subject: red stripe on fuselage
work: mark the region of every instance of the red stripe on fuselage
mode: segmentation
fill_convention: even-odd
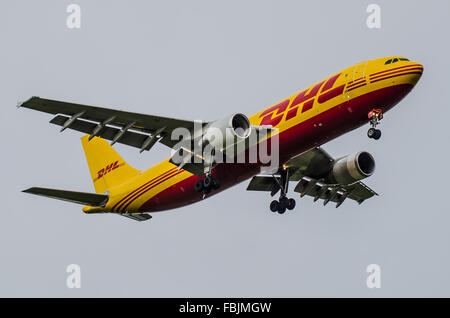
[[[348,84],[347,88],[361,84],[364,79],[364,83],[365,82],[365,78],[361,78],[359,79],[358,79]]]
[[[412,64],[414,65],[410,65],[394,68],[383,71],[377,72],[370,75],[373,76],[380,74],[397,70],[402,69],[413,67],[419,67],[423,68],[421,64]]]
[[[129,205],[129,204],[142,194],[142,193],[147,191],[147,189],[151,188],[158,182],[163,179],[166,180],[166,178],[170,177],[177,173],[177,170],[171,169],[153,181],[148,183],[144,186],[141,186],[139,190],[122,203],[122,205],[117,208],[120,211],[125,211],[125,210]],[[171,170],[173,170],[175,171],[171,171]],[[168,173],[170,171],[172,172]]]
[[[423,68],[421,67],[413,67],[415,68],[411,68],[400,70],[395,71],[386,73],[381,75],[371,77],[371,81],[372,80],[386,76],[393,75],[391,74],[396,74],[404,72],[415,71],[423,71]]]
[[[131,192],[127,194],[117,203],[113,206],[112,211],[116,211],[116,207],[118,212],[119,209],[119,206],[123,204],[122,203],[133,195],[138,191],[149,184],[158,179],[166,175],[170,172],[177,168],[175,167],[155,177],[149,181],[140,186]]]
[[[347,91],[351,91],[358,88],[366,85],[366,83],[365,82],[361,84],[356,86],[352,86],[352,87],[347,89]]]
[[[391,78],[405,75],[414,74],[422,74],[422,72],[414,71],[412,72],[408,72],[397,74],[396,74],[389,76],[381,78],[374,80],[371,81],[371,83],[373,83],[383,80]]]
[[[172,173],[161,179],[155,183],[144,189],[139,193],[124,206],[121,209],[123,214],[124,212],[125,214],[127,207],[143,195],[149,191],[153,188],[165,181],[185,171],[181,170],[173,173]]]

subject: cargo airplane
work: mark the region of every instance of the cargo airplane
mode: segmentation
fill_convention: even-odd
[[[201,200],[250,178],[247,190],[268,192],[273,196],[279,193],[279,198],[270,202],[270,211],[282,214],[295,208],[295,200],[287,196],[289,182],[296,182],[293,191],[299,193],[300,197],[307,195],[326,204],[333,201],[338,208],[347,198],[360,203],[377,194],[361,181],[373,174],[375,166],[374,158],[367,152],[361,151],[336,159],[332,157],[319,146],[365,124],[369,124],[368,137],[376,140],[380,138],[381,132],[377,127],[386,112],[399,102],[411,91],[422,75],[423,66],[406,58],[395,56],[366,61],[344,69],[289,97],[248,117],[239,112],[222,119],[197,125],[192,121],[149,115],[33,97],[18,106],[49,113],[56,116],[49,122],[61,126],[61,132],[67,128],[79,131],[85,134],[81,139],[96,193],[89,193],[34,187],[23,192],[84,204],[84,213],[113,213],[141,221],[151,218],[150,213],[181,207]],[[218,153],[227,156],[223,147],[209,137],[214,129],[224,133],[231,130],[234,143],[245,141],[253,134],[266,129],[264,141],[268,145],[276,136],[278,143],[279,164],[272,171],[262,173],[262,163],[235,162],[207,160],[204,153],[179,146],[179,141],[170,137],[176,129],[181,127],[190,132],[193,143],[199,141],[203,150],[208,144],[212,154]],[[158,142],[173,149],[171,157],[144,171],[140,171],[128,165],[112,147],[113,143],[122,143],[147,152]],[[174,153],[180,156],[181,160],[173,160]],[[243,147],[247,153],[254,145]],[[192,158],[200,159],[195,163]]]

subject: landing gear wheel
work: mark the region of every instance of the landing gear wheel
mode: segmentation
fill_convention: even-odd
[[[380,139],[381,135],[381,130],[373,128],[370,128],[367,133],[368,137],[371,138],[375,139],[376,140]]]
[[[209,175],[207,175],[203,180],[203,188],[206,189],[210,189],[212,185],[213,181],[213,178]]]
[[[374,134],[373,139],[377,140],[380,139],[381,135],[381,130],[376,129],[375,132],[375,136]]]
[[[281,197],[279,201],[281,206],[285,207],[285,208],[287,207],[289,203],[289,199],[287,197],[283,196],[284,197]]]
[[[196,192],[202,192],[203,188],[203,182],[202,180],[198,180],[195,184],[194,188]]]
[[[296,201],[292,198],[291,198],[287,200],[289,201],[288,202],[286,207],[288,210],[292,210],[294,209],[296,205]]]
[[[202,193],[207,194],[209,193],[213,190],[215,190],[219,189],[221,184],[219,179],[215,178],[214,178],[210,175],[206,175],[204,179],[203,180],[199,180],[195,183],[194,188],[196,192],[204,192]]]
[[[282,205],[284,204],[279,204],[278,213],[280,214],[284,214],[286,210],[286,206]]]
[[[273,200],[270,205],[270,210],[273,212],[277,212],[279,208],[279,202],[277,200]]]

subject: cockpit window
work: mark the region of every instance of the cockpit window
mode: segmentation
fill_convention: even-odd
[[[385,65],[386,65],[400,61],[409,61],[409,59],[402,57],[398,57],[400,58],[395,58],[387,60],[385,63]]]

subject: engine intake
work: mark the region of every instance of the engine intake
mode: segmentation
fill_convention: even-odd
[[[375,161],[372,155],[368,152],[362,151],[363,152],[358,152],[339,159],[334,163],[331,173],[332,175],[332,179],[338,183],[344,185],[351,184],[368,177],[374,173],[375,167]]]
[[[238,142],[242,141],[246,139],[250,136],[251,132],[251,125],[248,118],[243,114],[237,113],[223,119],[217,120],[209,124],[206,128],[202,138],[204,143],[212,146],[217,149],[223,149],[224,147],[228,147]]]
[[[231,119],[231,124],[233,132],[239,137],[243,138],[247,138],[249,136],[250,132],[250,123],[248,119],[245,115],[239,113],[234,115],[233,115]]]

